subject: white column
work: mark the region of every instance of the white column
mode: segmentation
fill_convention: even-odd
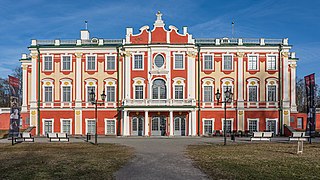
[[[188,98],[195,99],[196,84],[196,80],[195,69],[196,71],[195,57],[193,56],[188,56],[188,68],[187,66],[188,72]]]
[[[76,97],[76,105],[77,107],[81,107],[82,98],[81,97],[82,87],[81,83],[82,75],[81,76],[82,70],[82,65],[81,61],[82,57],[82,53],[76,53],[76,68],[75,81]]]
[[[37,85],[37,55],[32,55],[32,62],[31,79],[31,101],[30,103],[31,107],[37,108],[36,107],[36,101]]]
[[[173,115],[173,111],[170,111],[170,136],[174,136],[174,128]]]
[[[238,74],[238,85],[237,90],[238,102],[243,102],[243,74],[244,73],[243,70],[244,70],[243,63],[243,59],[244,53],[239,52],[237,55],[238,55],[238,60],[237,65],[238,63],[238,70],[237,68]]]
[[[123,136],[129,136],[129,127],[128,116],[127,115],[128,111],[123,111],[123,129],[122,127],[123,131],[122,129],[123,133]]]
[[[191,118],[192,116],[191,122],[192,120],[192,136],[196,136],[197,135],[196,130],[196,123],[197,125],[196,116],[196,110],[193,110],[191,114],[192,115]]]
[[[22,65],[22,72],[23,70],[22,75],[23,75],[22,80],[23,87],[22,88],[23,92],[22,107],[21,111],[23,112],[27,112],[27,97],[28,99],[27,94],[27,65]]]
[[[191,136],[192,134],[192,128],[194,125],[192,123],[192,113],[190,110],[189,114],[188,123],[188,136]]]
[[[145,111],[145,118],[144,123],[145,121],[145,125],[144,128],[145,126],[144,131],[145,129],[144,133],[145,131],[145,136],[149,136],[149,122],[148,111]]]
[[[283,52],[282,55],[283,69],[282,67],[283,77],[283,104],[284,108],[288,108],[289,106],[289,78],[288,73],[289,75],[288,69],[289,65],[288,67],[288,57],[287,52]]]
[[[125,99],[130,99],[130,89],[131,91],[130,84],[131,81],[130,76],[130,57],[131,57],[129,54],[125,56],[124,61],[125,59],[124,63],[124,67],[125,69],[124,74],[125,78],[124,76],[125,81],[124,84],[125,84],[124,89],[125,95]]]
[[[293,112],[297,112],[296,97],[296,63],[292,64],[291,65],[291,111]]]

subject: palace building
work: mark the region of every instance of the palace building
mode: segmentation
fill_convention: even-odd
[[[291,47],[288,43],[288,39],[242,38],[194,38],[188,31],[188,27],[183,27],[181,31],[176,27],[171,25],[166,27],[162,18],[162,14],[158,11],[153,27],[145,26],[141,27],[139,33],[135,34],[132,28],[127,28],[124,39],[107,39],[91,37],[88,29],[81,30],[81,38],[76,40],[33,40],[29,46],[30,54],[23,54],[21,60],[23,72],[23,92],[22,115],[29,120],[29,124],[36,127],[35,134],[44,135],[49,132],[66,132],[72,135],[84,135],[88,133],[95,133],[97,120],[97,134],[102,135],[135,136],[199,136],[212,134],[218,130],[224,131],[224,123],[226,123],[226,132],[241,131],[272,131],[276,134],[283,132],[285,126],[297,126],[305,121],[298,118],[296,106],[296,69],[297,59],[294,52],[290,51]],[[104,92],[106,96],[104,103],[97,106],[97,119],[95,119],[95,105],[91,104],[89,95],[92,90],[99,103],[103,103],[100,96]],[[230,89],[234,97],[230,103],[222,103],[225,89]],[[219,104],[216,95],[218,89],[221,94],[221,98]],[[227,105],[226,120],[224,114],[224,105]]]

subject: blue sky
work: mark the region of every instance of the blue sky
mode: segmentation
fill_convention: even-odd
[[[196,38],[231,37],[231,22],[235,21],[235,37],[289,38],[289,42],[293,47],[292,51],[296,52],[298,59],[297,76],[301,78],[308,73],[316,73],[317,82],[320,83],[320,30],[320,1],[312,0],[209,0],[126,0],[109,1],[102,0],[0,0],[0,8],[0,77],[5,77],[10,74],[12,69],[20,65],[18,60],[22,53],[28,53],[27,47],[31,44],[31,39],[79,39],[79,32],[84,26],[84,21],[87,20],[91,36],[101,38],[125,38],[125,27],[133,27],[136,33],[143,24],[151,27],[155,19],[155,14],[159,9],[163,14],[163,18],[167,26],[174,25],[180,29],[184,26],[188,26],[189,32]]]

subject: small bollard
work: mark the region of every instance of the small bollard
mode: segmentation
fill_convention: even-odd
[[[302,154],[303,152],[303,141],[300,141],[299,139],[298,143],[297,154]]]
[[[91,141],[91,134],[89,133],[87,133],[87,143],[90,139]]]
[[[235,134],[233,132],[231,135],[231,139],[234,143],[235,141]]]

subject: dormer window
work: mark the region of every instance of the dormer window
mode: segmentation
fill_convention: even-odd
[[[156,67],[161,68],[164,64],[164,59],[162,55],[157,55],[155,58],[154,64],[155,62]]]

